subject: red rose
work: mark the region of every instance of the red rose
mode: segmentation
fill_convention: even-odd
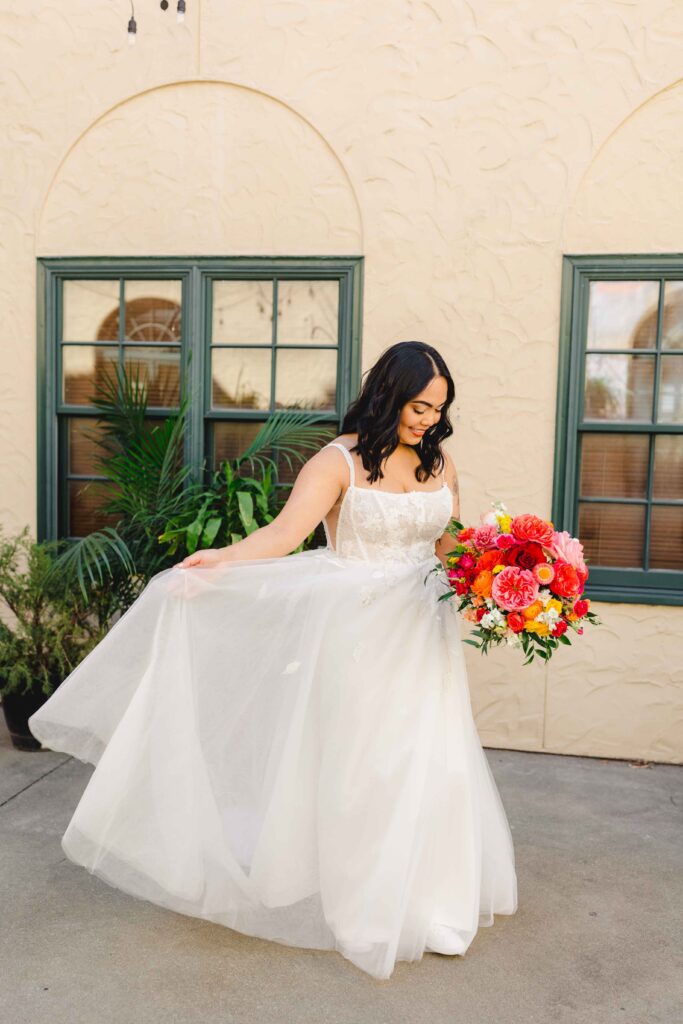
[[[570,598],[578,596],[581,591],[581,587],[579,578],[575,568],[565,561],[559,560],[554,563],[555,576],[548,586],[552,592],[561,597],[566,597]]]
[[[510,612],[507,617],[507,623],[514,633],[519,633],[525,628],[525,618],[518,612]]]
[[[589,608],[589,602],[586,600],[577,600],[573,606],[573,610],[576,615],[580,617],[584,616],[587,612]]]
[[[508,548],[502,553],[505,563],[509,565],[517,565],[521,568],[532,570],[536,564],[546,559],[542,548],[540,544],[535,542],[529,542],[522,544],[517,544]]]
[[[480,621],[483,616],[488,612],[488,608],[485,606],[477,608],[476,612],[477,622]]]
[[[510,531],[519,542],[533,541],[546,546],[550,545],[554,531],[552,526],[548,522],[533,514],[524,514],[513,518],[511,522]]]
[[[566,632],[568,627],[567,621],[563,619],[559,619],[550,634],[555,637],[560,636]]]

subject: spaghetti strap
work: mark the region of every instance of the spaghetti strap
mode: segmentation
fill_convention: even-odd
[[[331,442],[324,446],[325,447],[335,446],[341,449],[349,466],[350,478],[350,485],[354,486],[354,462],[347,448],[339,442]]]

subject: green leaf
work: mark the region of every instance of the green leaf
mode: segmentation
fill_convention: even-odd
[[[240,518],[246,530],[247,524],[253,521],[253,513],[254,509],[252,495],[247,491],[241,490],[237,492],[237,496]]]
[[[212,547],[217,535],[223,520],[219,517],[213,516],[207,520],[202,536],[202,546],[206,548]]]

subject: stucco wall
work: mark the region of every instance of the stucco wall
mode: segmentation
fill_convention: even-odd
[[[0,518],[8,531],[36,521],[35,344],[36,256],[118,254],[363,254],[366,258],[363,369],[391,342],[419,336],[441,349],[456,379],[455,434],[448,447],[458,467],[464,520],[472,520],[497,497],[515,512],[533,510],[550,517],[562,253],[682,251],[683,203],[678,172],[683,144],[683,7],[677,2],[592,2],[588,0],[512,2],[276,0],[233,5],[216,0],[190,0],[184,26],[152,0],[136,4],[140,35],[135,48],[126,45],[127,4],[23,0],[21,5],[2,3],[2,294],[4,355],[0,420]],[[483,742],[492,746],[683,762],[683,608],[594,603],[605,624],[547,666],[527,666],[510,650],[483,658],[467,647],[473,702]]]

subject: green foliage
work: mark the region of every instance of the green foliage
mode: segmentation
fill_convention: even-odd
[[[106,630],[97,612],[84,600],[79,590],[70,588],[60,572],[55,571],[56,558],[59,542],[49,541],[38,543],[32,540],[27,527],[15,538],[0,537],[0,601],[2,605],[2,620],[0,624],[0,689],[1,693],[39,691],[48,696],[105,634]]]
[[[275,481],[279,465],[301,463],[334,433],[320,424],[317,414],[289,408],[272,414],[238,458],[223,461],[207,484],[194,477],[184,458],[184,442],[189,403],[187,386],[177,412],[151,425],[147,413],[147,389],[137,370],[132,378],[124,367],[116,366],[116,378],[108,377],[98,383],[91,404],[99,410],[98,430],[87,432],[101,453],[95,464],[107,481],[111,495],[102,508],[116,523],[71,542],[59,559],[60,570],[79,587],[84,599],[109,597],[112,611],[125,611],[153,576],[199,548],[228,546],[274,520],[282,504]],[[297,550],[303,549],[313,539],[313,532]]]

